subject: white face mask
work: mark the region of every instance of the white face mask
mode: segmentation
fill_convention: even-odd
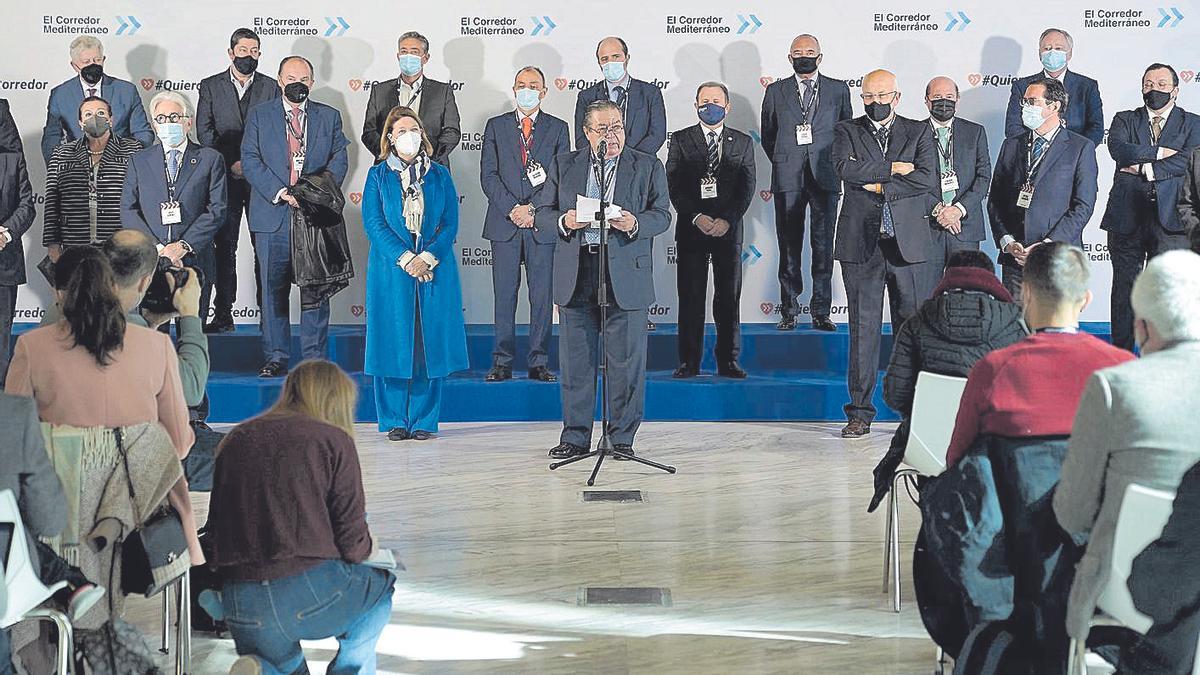
[[[422,143],[421,135],[419,131],[411,131],[409,132],[402,132],[392,137],[391,141],[397,153],[407,156],[415,156],[420,150]]]

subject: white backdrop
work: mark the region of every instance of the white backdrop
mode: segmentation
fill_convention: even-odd
[[[1141,106],[1140,79],[1145,65],[1158,60],[1174,65],[1182,74],[1180,103],[1188,108],[1195,98],[1199,0],[1173,0],[1175,9],[1144,3],[1099,7],[1073,2],[963,0],[953,6],[854,0],[825,3],[760,2],[745,6],[702,0],[669,4],[622,0],[552,3],[483,1],[426,3],[210,0],[200,3],[102,2],[55,0],[42,3],[9,2],[5,8],[5,40],[0,41],[0,97],[8,98],[21,133],[40,210],[45,168],[38,148],[49,89],[72,75],[67,46],[78,33],[93,33],[105,41],[108,73],[135,82],[146,103],[159,88],[177,89],[195,99],[198,80],[227,67],[228,36],[236,27],[249,26],[262,33],[262,71],[273,73],[281,57],[294,53],[310,58],[318,71],[312,98],[340,109],[351,144],[347,217],[359,278],[333,300],[333,323],[361,323],[367,246],[357,205],[371,157],[358,140],[370,85],[396,76],[395,40],[405,30],[419,30],[431,40],[430,78],[453,81],[462,118],[463,141],[450,159],[462,206],[458,242],[468,323],[493,321],[489,247],[479,234],[486,205],[479,185],[478,160],[485,120],[512,107],[511,84],[515,70],[530,63],[544,69],[550,88],[543,108],[571,122],[577,91],[601,77],[593,55],[598,38],[618,33],[630,44],[630,73],[663,88],[670,130],[695,124],[694,90],[702,80],[722,80],[731,90],[730,126],[756,134],[764,85],[791,72],[786,53],[795,34],[810,31],[822,40],[824,74],[849,80],[857,115],[862,73],[884,66],[899,74],[902,115],[924,118],[923,85],[934,75],[948,74],[962,87],[960,115],[986,125],[993,157],[998,152],[1010,80],[1039,70],[1035,44],[1042,27],[1059,26],[1073,33],[1077,47],[1071,68],[1100,80],[1106,121],[1117,111]],[[742,321],[760,322],[777,320],[776,248],[767,157],[757,153],[760,194],[747,214]],[[1106,150],[1100,149],[1100,193],[1096,213],[1083,238],[1093,261],[1093,302],[1084,319],[1107,321],[1111,270],[1099,225],[1114,167]],[[656,320],[677,320],[673,237],[664,235],[655,244]],[[244,230],[239,257],[238,322],[256,322],[249,237]],[[36,272],[19,296],[17,322],[38,320],[49,291]],[[42,257],[40,219],[25,240],[30,266]],[[834,320],[845,321],[844,293],[835,270]]]

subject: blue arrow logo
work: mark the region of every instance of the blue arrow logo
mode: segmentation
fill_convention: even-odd
[[[535,25],[534,29],[531,33],[532,36],[536,36],[540,34],[544,37],[549,35],[557,26],[550,17],[546,16],[538,17],[533,15],[531,19]]]
[[[758,29],[762,27],[762,22],[753,14],[742,15],[737,13],[737,18],[740,22],[740,26],[736,33],[740,35],[748,31],[751,34],[756,33]]]
[[[944,30],[948,32],[952,31],[956,25],[958,27],[958,31],[961,32],[972,22],[964,12],[958,11],[956,16],[954,11],[947,11],[945,14],[949,21]]]
[[[1175,28],[1184,17],[1177,7],[1170,7],[1169,12],[1164,8],[1157,8],[1162,18],[1157,28]]]
[[[133,36],[143,25],[132,15],[127,16],[116,16],[119,26],[115,34],[120,35]]]
[[[749,245],[748,250],[744,250],[741,257],[742,262],[752,265],[762,258],[762,253],[753,245]]]
[[[324,37],[343,36],[350,27],[343,17],[338,16],[336,17],[323,17],[327,23],[327,29],[324,33]]]

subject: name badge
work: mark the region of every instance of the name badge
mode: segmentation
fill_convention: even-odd
[[[161,221],[163,225],[173,225],[181,223],[181,208],[178,202],[171,201],[160,203]]]
[[[712,199],[718,197],[717,184],[716,178],[703,178],[700,183],[700,191],[701,199]]]
[[[957,176],[954,171],[948,171],[948,172],[941,174],[941,192],[957,191],[959,188],[959,184]]]
[[[1031,183],[1025,183],[1022,186],[1017,198],[1016,203],[1019,208],[1030,208],[1034,187]]]
[[[546,181],[546,173],[544,168],[537,162],[530,162],[526,169],[526,175],[532,186],[537,187]]]
[[[796,142],[798,146],[808,145],[813,142],[812,127],[810,124],[796,125]]]
[[[298,174],[302,172],[305,160],[304,154],[298,152],[292,155],[292,168]]]

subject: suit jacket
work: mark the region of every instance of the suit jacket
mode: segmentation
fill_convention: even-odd
[[[0,252],[0,286],[16,286],[26,282],[25,258],[21,239],[32,225],[36,212],[32,190],[23,153],[19,150],[0,152],[0,226],[7,229],[12,239]]]
[[[164,152],[161,145],[156,144],[137,153],[130,159],[124,183],[121,210],[123,228],[142,230],[163,245],[182,240],[198,251],[211,245],[217,231],[224,225],[227,200],[226,185],[226,171],[223,159],[215,150],[189,142],[185,148],[174,189],[174,200],[180,204],[182,222],[170,228],[162,224],[160,204],[171,201],[167,180]]]
[[[835,129],[832,154],[836,172],[843,182],[843,198],[836,229],[834,255],[837,260],[848,262],[865,262],[872,255],[880,235],[884,201],[890,205],[898,245],[905,262],[922,262],[926,260],[932,244],[928,219],[934,205],[933,189],[938,183],[936,144],[927,124],[896,115],[892,124],[886,156],[880,149],[872,122],[866,115],[838,123]],[[914,163],[915,170],[905,176],[891,174],[892,162]],[[863,185],[882,183],[883,194],[864,190]]]
[[[1187,172],[1182,181],[1181,191],[1178,206],[1178,215],[1181,227],[1186,231],[1194,234],[1200,225],[1200,146],[1187,157],[1188,167]]]
[[[521,158],[522,144],[516,111],[510,111],[487,120],[480,162],[480,177],[482,188],[489,201],[483,228],[483,237],[491,241],[510,241],[519,229],[508,219],[509,212],[519,204],[531,204],[535,196],[546,184],[534,188],[528,178]],[[532,159],[547,169],[558,154],[570,152],[570,137],[567,122],[544,111],[539,111],[532,131],[530,152]],[[553,230],[534,230],[534,236],[542,243],[551,244],[556,241]]]
[[[86,139],[79,140],[56,147],[47,170],[42,242],[44,246],[54,244],[85,245],[90,243],[89,178],[91,166]],[[103,152],[97,183],[98,202],[97,241],[104,241],[121,227],[121,207],[122,191],[129,159],[143,149],[137,140],[127,137],[110,137]]]
[[[79,76],[75,76],[51,90],[41,144],[42,154],[48,166],[56,145],[80,139],[79,116],[79,107],[85,97]],[[113,114],[111,119],[114,136],[133,137],[144,146],[152,144],[156,138],[148,120],[137,88],[130,82],[105,75],[100,82],[101,97],[111,105]]]
[[[1108,580],[1115,526],[1126,488],[1131,483],[1174,492],[1186,471],[1200,459],[1200,449],[1188,425],[1177,423],[1194,415],[1195,401],[1200,400],[1200,341],[1190,341],[1093,374],[1088,382],[1076,414],[1069,447],[1052,505],[1061,527],[1078,539],[1087,536],[1087,549],[1077,567],[1068,607],[1067,627],[1072,637],[1083,639],[1087,633],[1087,623]]]
[[[0,426],[0,491],[11,490],[16,498],[30,547],[29,552],[37,566],[37,553],[33,545],[34,537],[52,537],[58,535],[67,524],[67,504],[60,481],[45,447],[36,402],[31,398],[0,392],[0,418],[7,422]],[[8,552],[8,532],[0,532],[0,550]]]
[[[221,154],[227,168],[241,159],[241,143],[245,122],[242,114],[237,90],[230,79],[230,71],[226,69],[201,81],[196,112],[196,134],[201,145],[215,150]],[[249,97],[247,113],[261,103],[281,98],[281,92],[276,80],[259,72],[255,72],[245,96]]]
[[[433,147],[432,160],[448,166],[448,156],[458,145],[461,138],[460,117],[452,87],[447,83],[424,77],[421,92],[418,115]],[[373,157],[378,155],[387,115],[392,109],[400,104],[398,90],[399,77],[375,84],[370,90],[361,140]]]
[[[666,141],[666,115],[662,92],[655,85],[630,77],[626,95],[627,103],[623,117],[626,136],[626,147],[648,154],[656,155]],[[596,101],[610,99],[605,79],[590,87],[579,92],[574,115],[575,147],[582,149],[588,147],[583,120],[587,106]]]
[[[743,237],[742,219],[755,194],[754,147],[749,135],[725,126],[720,139],[720,158],[717,171],[717,198],[700,199],[700,182],[707,172],[707,130],[697,124],[672,133],[666,168],[670,199],[678,215],[675,241],[696,243],[714,240],[691,223],[698,214],[725,219],[730,225],[730,230],[717,239],[734,243],[740,247]]]
[[[953,159],[953,168],[960,184],[953,203],[962,205],[967,211],[962,220],[962,239],[972,241],[982,241],[985,237],[984,201],[988,193],[992,177],[992,169],[986,132],[983,126],[955,116],[951,124],[951,140]],[[931,192],[939,203],[942,198],[940,175]],[[936,134],[928,117],[925,121],[937,143]],[[936,227],[936,221],[931,220],[931,225]],[[940,173],[940,157],[938,167]]]
[[[1189,160],[1193,150],[1200,146],[1200,117],[1176,105],[1167,117],[1157,144],[1151,143],[1151,131],[1148,113],[1145,107],[1117,113],[1111,124],[1107,141],[1109,152],[1117,164],[1101,228],[1118,234],[1131,234],[1147,227],[1158,226],[1169,232],[1184,232],[1184,227],[1179,216],[1178,205],[1187,173]],[[1146,176],[1129,174],[1119,169],[1140,164],[1150,164],[1155,181],[1147,181]],[[1151,190],[1155,194],[1154,208],[1155,222],[1144,222],[1138,217],[1150,205]],[[1171,148],[1178,153],[1164,159],[1158,159],[1159,148]]]
[[[655,157],[626,147],[620,156],[614,180],[613,203],[631,212],[638,220],[638,231],[631,237],[614,229],[610,232],[608,254],[609,273],[616,305],[625,310],[648,308],[655,300],[652,272],[653,250],[652,239],[669,230],[671,217],[666,174],[662,163]],[[585,194],[588,175],[592,168],[590,145],[582,149],[558,155],[548,169],[546,182],[536,198],[535,229],[556,233],[557,243],[554,260],[553,299],[557,305],[568,305],[575,290],[579,267],[579,251],[583,235],[576,230],[564,238],[559,231],[559,218],[575,207],[578,195]]]
[[[1025,136],[1008,138],[1003,142],[993,175],[992,186],[988,201],[988,216],[997,247],[1004,235],[1009,234],[1024,245],[1048,239],[1082,247],[1082,232],[1092,215],[1096,201],[1098,169],[1094,149],[1085,138],[1067,129],[1060,129],[1047,150],[1033,179],[1034,191],[1029,209],[1017,206],[1017,198],[1027,175],[1028,150],[1033,132],[1026,132]]]
[[[241,149],[244,174],[252,189],[249,205],[249,228],[251,232],[272,233],[289,224],[289,206],[282,201],[274,201],[280,190],[290,186],[291,158],[289,154],[284,109],[281,99],[273,99],[257,106],[250,111],[243,136]],[[346,147],[349,143],[343,132],[341,116],[336,109],[309,99],[307,103],[306,151],[302,174],[311,174],[326,170],[330,171],[340,186],[344,181],[348,168]]]
[[[9,104],[7,99],[0,98],[0,152],[23,152],[23,144],[17,127],[11,113]]]
[[[818,75],[816,108],[811,123],[813,127],[813,142],[808,145],[796,145],[795,130],[803,118],[799,100],[799,85],[794,75],[779,79],[769,85],[764,95],[761,117],[762,143],[765,152],[772,163],[771,191],[775,192],[800,191],[805,167],[809,167],[821,188],[831,192],[839,188],[839,179],[834,167],[832,150],[835,125],[853,117],[849,89],[844,81]]]
[[[1092,141],[1094,146],[1098,146],[1103,142],[1105,129],[1102,102],[1097,81],[1089,77],[1073,72],[1068,68],[1063,77],[1064,86],[1068,94],[1068,103],[1065,116],[1068,129]],[[1018,79],[1012,85],[1005,120],[1005,137],[1021,136],[1028,131],[1021,121],[1020,103],[1028,86],[1035,80],[1044,78],[1044,71]]]

